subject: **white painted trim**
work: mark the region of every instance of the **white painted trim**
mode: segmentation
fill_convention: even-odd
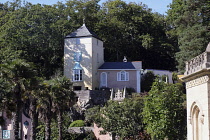
[[[128,72],[124,70],[123,70],[119,72],[117,72],[117,81],[129,81],[129,72]],[[125,75],[123,76],[125,76],[125,80],[122,80],[121,78],[121,74],[123,71]]]
[[[141,78],[141,71],[139,70],[137,71],[136,72],[136,76],[137,80],[136,78],[137,82],[136,81],[137,85],[137,89],[136,87],[137,91],[135,92],[140,93],[141,92],[141,88],[140,84]]]

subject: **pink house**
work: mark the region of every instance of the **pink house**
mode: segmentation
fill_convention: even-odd
[[[100,88],[107,87],[112,88],[116,88],[123,89],[124,87],[131,88],[135,89],[136,92],[140,92],[140,82],[141,76],[142,62],[140,61],[130,62],[124,61],[126,62],[106,62],[101,66],[98,69],[100,77]]]

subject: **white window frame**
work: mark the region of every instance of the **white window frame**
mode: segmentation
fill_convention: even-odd
[[[123,71],[119,71],[121,72],[117,72],[117,81],[129,81],[129,72]]]
[[[72,72],[72,81],[75,81],[73,82],[78,81],[82,81],[83,79],[83,71],[80,69],[74,69]]]

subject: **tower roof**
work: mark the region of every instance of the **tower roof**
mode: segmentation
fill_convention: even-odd
[[[66,36],[66,38],[72,38],[87,37],[94,37],[100,40],[101,40],[94,32],[87,28],[85,24],[82,25],[82,26],[75,31]]]

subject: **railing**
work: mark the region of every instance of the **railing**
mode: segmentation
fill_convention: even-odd
[[[189,61],[186,62],[186,70],[184,75],[188,75],[194,73],[203,69],[208,68],[210,67],[210,52],[205,52],[197,56]]]

